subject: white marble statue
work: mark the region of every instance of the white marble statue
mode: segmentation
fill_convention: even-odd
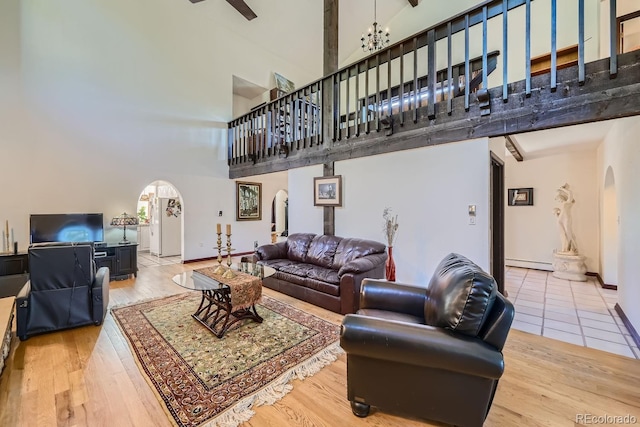
[[[557,217],[557,223],[560,231],[561,245],[560,253],[577,254],[578,250],[572,228],[572,220],[571,211],[572,207],[575,202],[571,191],[568,184],[565,184],[559,188],[558,188],[555,199],[561,203],[560,208],[555,208],[554,213]]]
[[[561,243],[561,247],[559,251],[554,251],[553,258],[553,276],[557,278],[574,281],[586,281],[586,276],[587,268],[585,262],[585,257],[579,254],[572,228],[572,219],[571,210],[575,201],[570,186],[566,183],[557,189],[555,200],[560,202],[560,207],[553,210],[557,218],[557,223],[560,233]]]

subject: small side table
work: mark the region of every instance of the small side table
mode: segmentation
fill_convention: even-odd
[[[12,324],[14,313],[15,297],[8,297],[4,298],[0,298],[0,337],[2,337],[2,341],[0,344],[0,374],[4,366],[4,360],[8,357],[11,346],[12,328]]]

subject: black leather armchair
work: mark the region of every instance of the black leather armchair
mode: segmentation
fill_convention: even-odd
[[[499,379],[504,369],[502,350],[514,316],[514,307],[498,292],[495,280],[471,261],[458,254],[449,254],[439,265],[426,289],[379,280],[365,279],[362,284],[360,296],[360,308],[356,314],[346,315],[342,322],[341,345],[347,354],[348,397],[354,414],[361,417],[367,416],[371,406],[394,413],[462,426],[481,426],[489,411]]]
[[[17,334],[22,341],[33,335],[90,324],[100,325],[106,314],[109,298],[109,269],[105,266],[96,271],[94,260],[92,243],[50,243],[31,246],[29,250],[30,279],[21,290],[16,298]]]

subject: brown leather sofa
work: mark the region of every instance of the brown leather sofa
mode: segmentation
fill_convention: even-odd
[[[467,258],[457,254],[449,254],[439,265],[426,289],[379,280],[364,280],[361,289],[359,311],[343,318],[340,344],[347,354],[347,393],[354,415],[366,417],[371,406],[401,415],[438,421],[459,426],[482,426],[490,408],[499,380],[505,369],[502,352],[514,315],[513,305],[498,292],[495,280]]]
[[[374,241],[308,233],[297,233],[289,235],[286,241],[262,246],[256,250],[255,258],[258,263],[274,268],[277,272],[273,276],[263,279],[264,286],[341,314],[354,313],[358,308],[358,298],[361,283],[364,278],[383,278],[387,256],[384,244]]]

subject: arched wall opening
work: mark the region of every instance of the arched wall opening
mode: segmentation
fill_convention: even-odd
[[[281,240],[285,240],[288,235],[288,194],[286,190],[280,189],[276,194],[272,202],[271,229],[272,243]]]
[[[178,256],[182,258],[184,243],[184,208],[183,199],[179,191],[174,185],[166,181],[158,180],[147,185],[140,195],[137,204],[137,213],[140,224],[138,233],[138,250],[142,252],[148,252],[152,255],[163,257]]]

